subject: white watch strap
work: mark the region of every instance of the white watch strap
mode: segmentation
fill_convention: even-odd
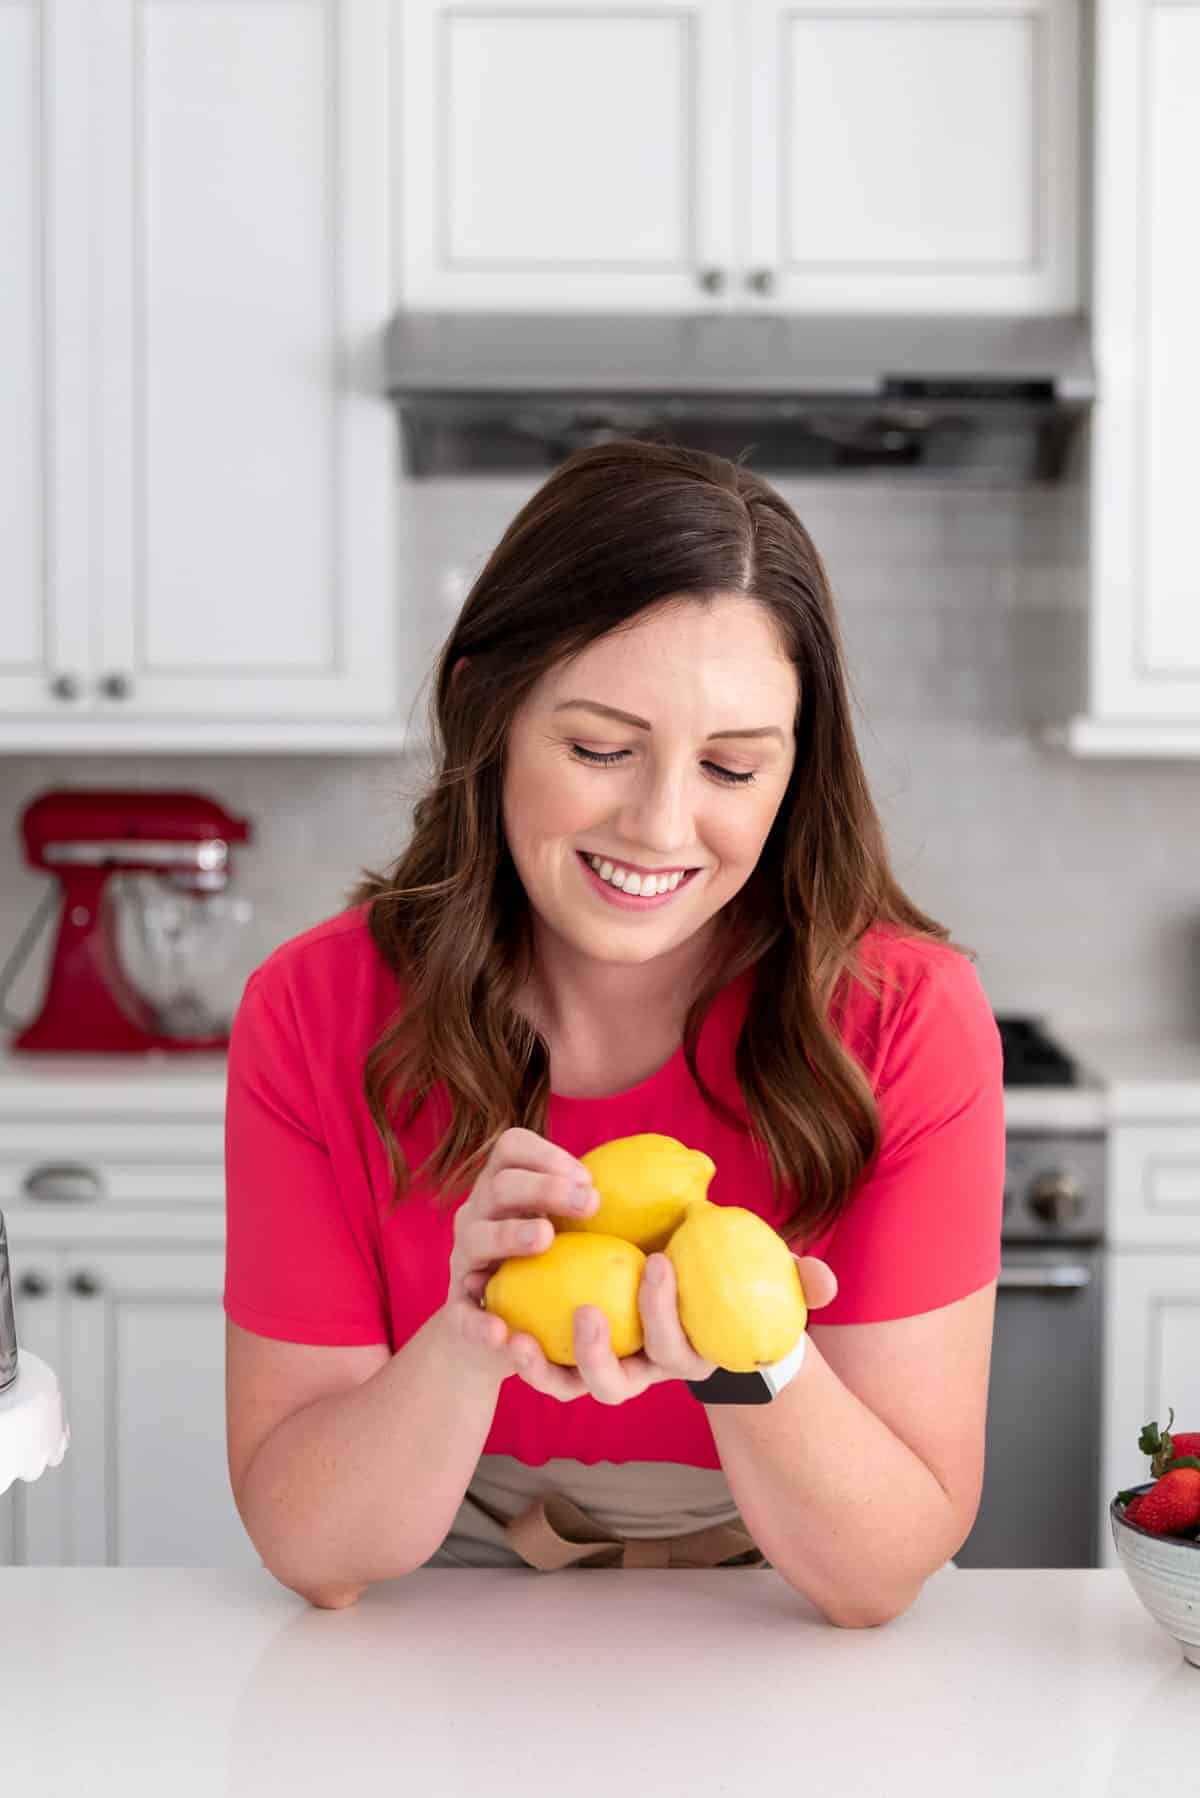
[[[807,1331],[802,1331],[797,1342],[791,1351],[773,1364],[758,1364],[758,1369],[774,1397],[784,1388],[795,1375],[803,1363],[807,1341]]]

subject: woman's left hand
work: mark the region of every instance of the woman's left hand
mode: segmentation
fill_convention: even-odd
[[[644,1349],[620,1359],[613,1354],[605,1312],[596,1306],[579,1306],[574,1317],[574,1341],[577,1369],[548,1361],[537,1339],[525,1331],[512,1334],[507,1345],[517,1374],[534,1389],[565,1402],[587,1395],[606,1405],[620,1405],[655,1384],[672,1379],[705,1380],[717,1365],[698,1355],[685,1334],[678,1310],[674,1266],[664,1252],[649,1255],[639,1290],[639,1308],[643,1325]],[[836,1274],[818,1258],[794,1255],[809,1311],[831,1303],[837,1291]],[[593,1338],[587,1335],[589,1324],[595,1329]]]

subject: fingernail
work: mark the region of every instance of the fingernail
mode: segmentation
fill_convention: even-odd
[[[573,1194],[572,1201],[574,1208],[578,1210],[583,1210],[589,1207],[594,1196],[594,1189],[589,1185],[582,1188],[577,1188]]]
[[[530,1247],[536,1244],[540,1238],[540,1224],[532,1223],[522,1228],[519,1237],[520,1244],[525,1247]]]
[[[657,1285],[662,1283],[665,1277],[665,1267],[660,1260],[653,1259],[648,1262],[645,1274],[646,1279],[652,1284]]]
[[[599,1332],[597,1322],[591,1316],[583,1316],[577,1320],[577,1334],[580,1341],[587,1343],[597,1341]]]

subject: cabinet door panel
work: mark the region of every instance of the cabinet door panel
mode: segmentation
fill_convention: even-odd
[[[32,1],[0,6],[0,235],[5,274],[0,284],[0,716],[76,714],[89,705],[88,574],[87,364],[86,51],[85,18],[79,5],[46,6]],[[56,698],[50,683],[63,675],[74,682],[74,696]]]
[[[107,476],[101,513],[102,673],[124,676],[124,686],[104,701],[108,716],[254,718],[359,716],[390,711],[396,698],[390,510],[394,428],[373,367],[389,298],[387,216],[387,9],[382,0],[311,0],[307,5],[107,3],[97,47],[102,149],[98,167],[103,275],[100,346],[105,375],[100,406]]]
[[[1138,1446],[1139,1434],[1151,1419],[1165,1428],[1170,1407],[1175,1410],[1174,1428],[1184,1430],[1195,1427],[1196,1400],[1200,1390],[1200,1253],[1161,1254],[1128,1250],[1109,1254],[1109,1303],[1106,1313],[1104,1356],[1106,1405],[1102,1459],[1102,1503],[1104,1511],[1117,1491],[1147,1482],[1150,1462]],[[1106,1513],[1101,1528],[1102,1565],[1119,1566]]]
[[[407,306],[706,306],[723,303],[698,284],[700,270],[717,266],[728,278],[733,198],[732,0],[662,0],[607,9],[573,0],[488,0],[464,10],[440,0],[413,0],[403,11],[402,65],[404,302]]]
[[[999,8],[973,0],[951,0],[935,9],[907,0],[848,5],[834,0],[749,0],[745,88],[750,100],[751,177],[746,197],[749,234],[745,260],[772,275],[771,302],[792,309],[980,311],[1071,310],[1078,302],[1078,0],[1030,0],[1025,6]]]
[[[78,1248],[66,1257],[68,1356],[72,1380],[77,1478],[70,1487],[73,1559],[80,1564],[258,1566],[262,1563],[237,1514],[228,1477],[224,1393],[223,1251],[210,1249],[116,1249]],[[95,1289],[87,1296],[77,1290],[81,1275]]]

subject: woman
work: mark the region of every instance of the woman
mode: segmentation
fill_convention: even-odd
[[[776,491],[741,465],[662,445],[624,441],[572,454],[515,517],[475,583],[438,661],[433,726],[438,768],[395,866],[364,878],[346,911],[282,945],[249,980],[230,1043],[227,1127],[227,1392],[231,1481],[246,1528],[274,1575],[318,1606],[351,1604],[371,1582],[425,1566],[770,1565],[835,1625],[872,1626],[899,1614],[967,1537],[978,1506],[1003,1188],[1004,1124],[999,1032],[970,958],[896,886],[855,745],[834,603],[812,540]],[[770,1403],[707,1402],[713,1370],[683,1333],[669,1258],[649,1255],[639,1296],[645,1349],[618,1361],[597,1307],[575,1312],[576,1368],[562,1368],[479,1304],[488,1273],[504,1258],[546,1248],[555,1218],[596,1207],[579,1156],[600,1142],[653,1129],[708,1153],[717,1166],[709,1197],[758,1211],[792,1244],[812,1313],[801,1364]]]

